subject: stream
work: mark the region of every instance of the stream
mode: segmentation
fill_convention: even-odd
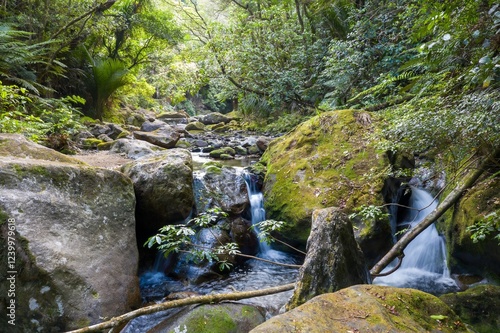
[[[282,285],[295,282],[298,274],[298,269],[289,267],[276,265],[253,259],[235,267],[233,272],[223,278],[198,284],[190,284],[171,278],[163,273],[165,266],[170,263],[160,254],[156,259],[154,266],[140,275],[141,297],[151,303],[159,303],[170,292],[192,294],[228,293],[236,291],[247,291]],[[224,161],[224,164],[239,169],[246,181],[250,204],[251,220],[253,225],[265,219],[265,213],[262,194],[250,177],[245,175],[243,168],[255,162],[248,158],[236,160]],[[267,319],[278,314],[281,309],[292,295],[292,291],[241,300],[240,303],[261,307],[265,312]],[[139,317],[129,322],[121,333],[142,333],[152,328],[165,319],[177,313],[180,309],[173,309]],[[281,263],[292,264],[300,264],[303,258],[272,249],[270,245],[260,241],[258,257]],[[200,169],[203,163],[214,160],[200,154],[193,154],[193,162],[195,169]],[[194,175],[196,180],[197,174],[195,170]]]

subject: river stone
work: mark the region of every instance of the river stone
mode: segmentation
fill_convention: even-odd
[[[157,233],[158,229],[166,224],[173,223],[186,219],[190,213],[194,203],[193,194],[192,160],[191,155],[187,150],[177,148],[158,152],[155,156],[142,158],[124,165],[120,170],[133,181],[137,202],[137,234],[140,242]]]
[[[187,124],[188,122],[189,115],[185,112],[181,111],[177,112],[173,111],[171,112],[164,112],[157,116],[158,119],[166,123],[171,125],[180,124]]]
[[[143,123],[140,130],[143,132],[151,132],[159,129],[167,125],[165,122],[159,120],[153,119],[155,118],[150,118]]]
[[[245,219],[241,217],[239,217],[231,221],[231,230],[230,235],[233,241],[238,244],[238,249],[244,254],[252,255],[256,255],[259,251],[259,240],[256,234],[253,230],[251,221]],[[242,258],[237,257],[238,260]]]
[[[145,141],[164,148],[174,148],[176,145],[180,137],[180,134],[170,126],[166,125],[158,129],[150,132],[136,131],[133,133],[135,138],[141,140]]]
[[[408,289],[370,285],[356,285],[333,293],[323,294],[288,312],[274,317],[249,332],[254,333],[283,332],[313,333],[336,332],[354,332],[373,333],[386,332],[390,333],[411,332],[441,332],[445,333],[460,332],[472,332],[449,307],[435,296],[413,289]],[[444,319],[437,320],[440,316],[444,316]]]
[[[340,110],[323,113],[299,125],[290,133],[272,141],[261,159],[262,163],[268,167],[264,183],[265,208],[269,218],[288,222],[289,226],[281,232],[282,239],[289,243],[302,247],[306,244],[311,225],[311,215],[314,210],[329,207],[338,207],[349,216],[360,205],[384,205],[382,192],[387,175],[387,169],[390,165],[384,150],[378,149],[378,141],[373,139],[372,134],[380,125],[377,115],[353,110]],[[392,243],[390,224],[388,217],[374,220],[353,220],[356,230],[355,236],[365,255],[375,261],[374,255],[386,252]],[[371,123],[361,121],[371,116]]]
[[[196,191],[195,195],[197,212],[199,213],[213,207],[220,207],[226,212],[236,215],[241,214],[249,205],[248,193],[245,181],[241,174],[234,168],[225,166],[221,168],[214,167],[206,169],[206,173],[196,179],[195,184]]]
[[[206,115],[200,116],[199,121],[205,125],[210,125],[222,123],[225,124],[229,123],[232,119],[220,113],[214,112]]]
[[[19,135],[0,134],[0,209],[1,257],[6,259],[8,229],[7,218],[15,218],[15,235],[16,253],[15,266],[8,269],[16,272],[16,328],[21,332],[58,332],[98,323],[105,317],[112,317],[129,311],[140,303],[139,286],[137,275],[138,263],[138,252],[135,234],[135,220],[134,216],[135,198],[131,181],[119,172],[93,167],[44,147],[30,142]],[[0,284],[1,308],[6,308],[8,284],[6,270],[2,269]],[[0,319],[0,327],[9,327],[5,321],[7,317],[3,315]]]
[[[124,139],[117,139],[112,145],[110,151],[115,153],[124,154],[129,158],[135,160],[143,157],[147,155],[151,155],[165,150],[158,146],[145,141],[140,140]]]
[[[186,125],[185,129],[188,131],[204,131],[205,129],[205,125],[202,123],[198,121],[194,121],[196,122],[191,122]]]
[[[287,308],[290,309],[302,304],[317,295],[334,292],[340,289],[357,284],[366,284],[370,282],[369,272],[366,267],[363,254],[355,240],[352,225],[347,216],[338,209],[333,207],[314,211],[312,218],[312,228],[307,244],[307,254],[304,262],[299,271],[299,276],[292,299],[288,303]]]
[[[211,304],[201,305],[190,309],[186,309],[172,317],[165,320],[153,328],[147,331],[147,333],[179,332],[200,333],[245,333],[265,321],[265,316],[262,309],[249,305],[234,303],[226,303],[222,304]]]
[[[479,333],[491,333],[500,331],[500,286],[492,285],[478,285],[463,292],[458,292],[441,295],[439,298],[458,314],[464,322],[471,325]]]
[[[262,136],[259,136],[256,141],[256,145],[259,149],[260,151],[264,152],[268,147],[271,140],[270,138]]]

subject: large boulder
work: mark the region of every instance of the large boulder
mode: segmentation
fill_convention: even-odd
[[[188,122],[189,116],[186,112],[182,111],[178,112],[174,111],[169,111],[171,112],[164,112],[157,116],[158,119],[170,125],[183,124],[187,124]]]
[[[492,333],[500,331],[500,286],[490,285],[479,285],[462,292],[458,292],[441,295],[439,298],[451,308],[464,322],[473,326],[474,330],[480,333]]]
[[[175,129],[168,125],[164,126],[151,132],[137,131],[133,132],[133,134],[136,139],[143,140],[150,143],[167,149],[175,147],[177,143],[181,136]]]
[[[309,333],[340,332],[354,332],[373,333],[386,332],[390,333],[411,332],[472,332],[449,307],[435,296],[416,290],[370,285],[357,285],[332,293],[321,295],[290,311],[274,317],[250,331],[251,333],[286,332]]]
[[[140,303],[139,286],[137,275],[138,263],[138,252],[135,234],[135,198],[131,181],[119,172],[93,167],[44,147],[31,143],[19,135],[0,134],[0,231],[3,245],[0,249],[3,268],[0,274],[0,292],[3,296],[0,302],[2,313],[12,313],[12,304],[15,304],[15,327],[6,323],[10,318],[3,315],[0,319],[0,326],[12,332],[45,332],[59,332],[100,322],[105,317],[112,317],[129,311]],[[7,292],[14,286],[15,295]],[[11,251],[7,244],[11,244],[15,251]],[[11,310],[5,311],[9,304]]]
[[[120,170],[133,181],[137,202],[137,234],[140,244],[150,236],[156,234],[159,228],[165,225],[181,221],[188,217],[194,204],[193,193],[192,159],[190,153],[186,150],[177,148],[160,152],[151,157],[145,157],[126,164]]]
[[[214,112],[207,114],[200,117],[199,121],[205,125],[210,125],[222,123],[225,124],[229,123],[229,122],[233,119],[220,113]]]
[[[321,294],[334,292],[343,288],[358,284],[366,284],[370,282],[370,277],[365,262],[363,254],[354,238],[352,224],[345,215],[336,208],[327,208],[314,211],[312,219],[312,227],[307,246],[307,254],[304,262],[300,269],[298,281],[295,288],[294,294],[287,306],[290,309],[302,304],[314,297]]]
[[[454,207],[445,216],[446,233],[449,246],[449,252],[452,257],[452,267],[462,267],[466,266],[468,270],[478,274],[484,274],[495,275],[500,279],[500,248],[498,244],[498,240],[494,238],[495,231],[492,232],[483,239],[477,242],[471,239],[471,233],[466,229],[483,220],[489,216],[493,220],[499,220],[500,208],[500,178],[497,173],[497,177],[490,177],[483,180],[467,191]]]
[[[174,316],[165,320],[151,329],[146,333],[180,332],[201,333],[245,333],[265,321],[265,316],[262,310],[253,306],[249,305],[233,303],[228,303],[224,304],[219,304],[203,305],[182,311]]]
[[[310,231],[312,212],[316,209],[331,207],[338,207],[344,212],[348,214],[361,205],[380,205],[384,203],[382,192],[389,165],[389,161],[384,151],[377,148],[377,141],[372,137],[378,123],[376,115],[351,110],[324,112],[300,125],[291,133],[272,141],[260,161],[268,166],[264,184],[265,208],[270,218],[289,222],[289,227],[281,234],[287,242],[304,246]],[[388,218],[369,221],[354,220],[356,228],[356,237],[366,255],[383,253],[392,242],[390,226]]]
[[[213,207],[220,207],[224,211],[234,215],[239,215],[250,205],[246,183],[241,173],[234,168],[225,166],[220,168],[214,165],[212,165],[206,168],[204,172],[198,174],[195,179],[195,190],[196,208],[198,213],[202,212]]]

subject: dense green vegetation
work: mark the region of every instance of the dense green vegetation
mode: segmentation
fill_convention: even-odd
[[[191,114],[209,111],[229,111],[231,105],[248,118],[267,121],[270,130],[283,131],[299,123],[301,119],[326,110],[351,108],[383,113],[388,125],[384,134],[391,144],[384,148],[449,155],[457,167],[471,154],[485,155],[499,147],[500,137],[500,6],[493,0],[399,1],[311,0],[54,0],[17,0],[1,2],[0,7],[0,132],[21,132],[40,142],[62,149],[80,127],[80,116],[123,121],[123,111],[144,108],[160,111],[173,108],[184,109]]]

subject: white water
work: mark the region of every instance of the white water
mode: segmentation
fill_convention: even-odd
[[[247,186],[247,190],[249,198],[250,203],[251,215],[251,222],[254,227],[254,231],[258,234],[260,230],[256,227],[257,223],[264,221],[266,218],[266,213],[264,208],[263,193],[257,189],[256,183],[251,179],[251,174],[245,172],[243,175]],[[271,250],[269,244],[262,241],[259,237],[260,255],[266,257],[266,254]]]
[[[456,282],[450,278],[450,273],[447,264],[447,255],[445,241],[439,234],[434,223],[423,231],[412,241],[408,245],[404,251],[405,255],[400,268],[393,273],[385,277],[378,277],[374,279],[374,284],[413,288],[436,294],[457,290]],[[406,218],[397,225],[401,228],[412,228],[419,224],[426,216],[436,208],[438,203],[429,193],[424,190],[413,187],[409,205],[412,209]],[[394,267],[395,263],[393,263],[382,272],[387,271]]]

